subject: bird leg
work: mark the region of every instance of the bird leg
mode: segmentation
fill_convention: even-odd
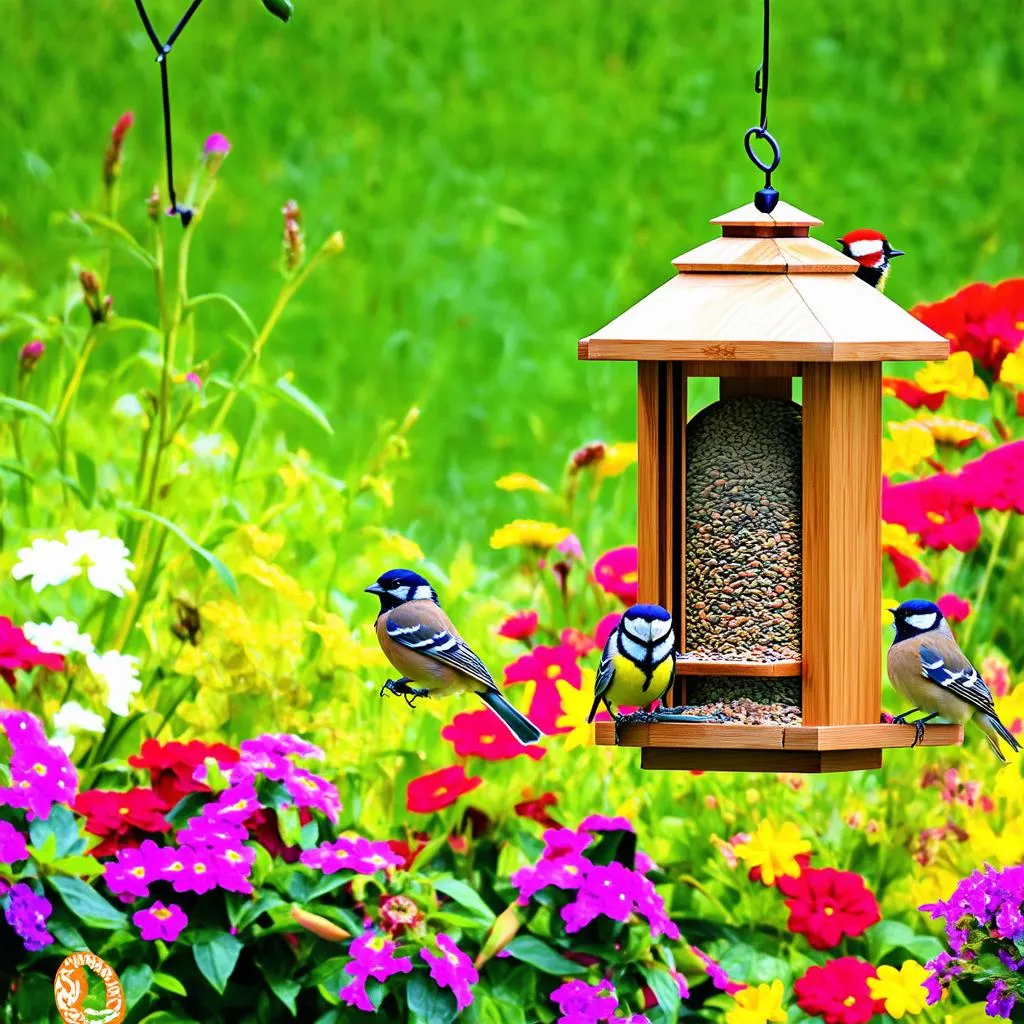
[[[381,698],[386,691],[396,695],[403,696],[410,707],[415,707],[415,699],[429,696],[429,690],[415,687],[407,685],[413,681],[407,677],[403,677],[398,680],[388,679],[382,687],[380,693]]]
[[[891,724],[895,724],[899,725],[906,724],[911,724],[906,721],[908,717],[916,712],[920,711],[920,708],[915,707],[894,717]]]
[[[940,716],[938,713],[934,713],[918,719],[908,724],[914,725],[915,731],[915,739],[911,746],[915,747],[923,741],[925,730],[925,724]]]
[[[686,706],[672,707],[661,706],[653,712],[644,712],[649,722],[663,722],[697,724],[702,724],[729,721],[728,717],[722,714],[704,715],[694,715],[686,712]]]

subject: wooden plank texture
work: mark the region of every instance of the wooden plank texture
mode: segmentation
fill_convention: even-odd
[[[711,240],[675,258],[672,262],[679,273],[734,273],[749,272],[782,274],[786,272],[787,263],[775,238],[737,237],[720,237]]]
[[[646,747],[641,751],[641,768],[646,770],[784,772],[810,774],[879,769],[882,763],[882,752],[878,750],[826,751],[821,752],[796,750],[789,751],[755,750],[690,749]]]
[[[839,250],[819,240],[810,237],[794,238],[782,237],[775,239],[779,252],[785,263],[789,274],[855,274],[859,266],[856,261],[846,256]]]
[[[802,375],[802,364],[798,362],[748,362],[741,360],[722,362],[693,360],[682,361],[678,364],[686,378],[723,378],[756,376],[761,377],[794,378]]]
[[[638,364],[637,410],[638,478],[638,590],[639,600],[644,603],[660,603],[663,595],[660,548],[661,541],[660,480],[662,454],[660,448],[659,422],[661,412],[659,390],[661,363],[645,361]]]
[[[786,227],[790,226],[807,227],[820,226],[823,222],[819,219],[800,210],[781,199],[771,214],[761,213],[752,202],[710,220],[711,224],[732,226],[741,225],[772,225],[778,227]]]
[[[685,654],[676,658],[676,674],[691,676],[721,676],[766,677],[798,677],[802,675],[802,663],[800,659],[778,661],[765,663],[721,660],[704,660]]]
[[[719,385],[719,399],[752,396],[792,399],[792,378],[752,374],[748,376],[732,376],[720,378]]]
[[[841,725],[878,723],[880,715],[881,655],[878,610],[881,597],[880,510],[881,452],[881,366],[877,362],[805,366],[803,388],[803,715],[805,725]]]

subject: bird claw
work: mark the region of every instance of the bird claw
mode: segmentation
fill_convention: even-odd
[[[404,697],[407,703],[411,708],[415,708],[415,700],[429,696],[429,691],[424,688],[412,687],[408,685],[410,680],[406,678],[396,680],[388,679],[381,688],[379,696],[383,697],[385,692]]]
[[[906,724],[913,724],[906,721],[908,717],[921,709],[913,708],[896,716],[891,719],[891,724],[903,725]],[[883,722],[886,722],[883,717]]]
[[[925,726],[923,720],[919,719],[910,724],[914,725],[915,733],[915,737],[911,747],[913,748],[919,745],[923,741],[925,732]]]
[[[717,722],[728,722],[728,717],[724,715],[703,716],[687,714],[684,708],[670,708],[660,707],[653,712],[643,709],[637,710],[628,715],[612,714],[615,725],[615,739],[616,745],[620,745],[620,725],[666,723],[705,724]]]

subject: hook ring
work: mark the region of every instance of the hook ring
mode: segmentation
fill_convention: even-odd
[[[747,130],[744,137],[744,146],[749,159],[770,179],[771,174],[777,169],[781,160],[781,151],[777,142],[766,128],[759,126],[754,126]],[[771,149],[773,156],[770,164],[765,163],[754,153],[751,140],[755,137],[765,140]]]

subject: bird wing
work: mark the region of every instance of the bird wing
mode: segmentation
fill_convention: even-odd
[[[919,651],[922,675],[955,696],[987,714],[996,715],[992,694],[978,672],[955,644],[921,644]]]
[[[595,680],[595,704],[610,688],[614,679],[615,671],[613,658],[615,652],[614,631],[609,637],[605,645]]]
[[[410,650],[443,663],[461,672],[490,689],[498,689],[492,677],[480,659],[457,633],[454,627],[440,609],[431,603],[415,601],[402,605],[390,612],[385,621],[385,630],[391,640]]]

